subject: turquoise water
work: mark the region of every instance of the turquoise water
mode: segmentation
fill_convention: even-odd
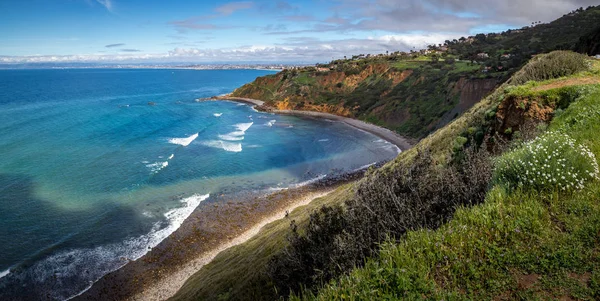
[[[372,135],[335,122],[259,113],[249,106],[232,102],[199,102],[195,99],[231,92],[236,87],[271,72],[252,70],[217,71],[171,70],[14,70],[0,71],[0,242],[0,299],[27,299],[36,298],[64,299],[79,293],[103,275],[124,265],[122,258],[137,259],[174,231],[201,202],[217,202],[212,196],[243,191],[267,192],[274,189],[300,185],[308,181],[395,157],[398,151],[396,147]]]

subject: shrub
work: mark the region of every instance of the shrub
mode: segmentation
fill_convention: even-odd
[[[590,69],[589,62],[587,56],[569,51],[555,51],[548,54],[538,56],[533,59],[516,74],[515,74],[511,80],[511,84],[516,85],[520,85],[530,81],[540,81],[567,76]]]
[[[347,201],[344,209],[336,207],[326,207],[312,214],[308,225],[302,236],[293,222],[289,245],[269,263],[269,274],[279,294],[286,297],[290,291],[299,292],[301,287],[311,289],[364,263],[365,258],[378,255],[379,244],[389,239],[399,240],[407,231],[424,228],[435,229],[451,218],[456,209],[461,206],[481,203],[485,196],[492,173],[491,164],[487,152],[467,149],[463,160],[454,165],[442,167],[436,166],[428,152],[421,152],[411,164],[389,168],[385,167],[360,182],[353,198]]]
[[[585,145],[576,143],[574,139],[565,134],[557,132],[550,132],[524,144],[516,150],[505,154],[498,159],[494,173],[494,182],[501,184],[510,189],[520,188],[533,189],[539,191],[552,190],[568,191],[578,189],[583,189],[586,182],[599,178],[598,164],[594,155]]]

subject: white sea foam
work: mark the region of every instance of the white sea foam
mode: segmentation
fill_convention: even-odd
[[[198,133],[197,133],[185,138],[173,138],[169,139],[169,143],[176,144],[184,146],[188,146],[190,144],[198,137]]]
[[[286,190],[289,188],[281,187],[270,187],[268,190],[268,191],[273,192],[277,192],[281,191]]]
[[[242,133],[241,135],[236,135],[238,132],[234,132],[229,134],[223,135],[218,135],[219,139],[229,141],[239,141],[244,140],[243,132],[239,132]]]
[[[244,139],[245,132],[253,125],[253,122],[248,123],[240,123],[233,126],[238,130],[224,135],[218,135],[219,139],[227,141],[240,141]]]
[[[2,278],[8,275],[9,273],[10,275],[10,270],[5,270],[7,271],[1,271],[0,274],[0,278]]]
[[[352,172],[356,172],[359,171],[364,170],[376,164],[376,162],[373,163],[365,165],[353,170]]]
[[[325,174],[312,179],[306,181],[291,185],[290,187],[295,188],[297,188],[312,184],[321,180],[327,177],[327,175]]]
[[[249,122],[251,123],[240,123],[233,126],[239,130],[237,131],[246,132],[253,124],[253,122]]]
[[[268,126],[271,127],[276,123],[276,120],[271,120],[265,124]]]
[[[148,167],[151,171],[153,173],[157,173],[161,170],[167,167],[169,163],[168,161],[163,161],[165,162],[158,162],[150,164],[147,164],[146,167]]]
[[[221,117],[223,113],[214,113],[213,115],[216,117]]]
[[[239,104],[236,105],[238,106],[243,106],[247,105],[243,103],[239,103]]]
[[[66,287],[49,286],[49,292],[51,299],[68,300],[80,295],[91,287],[101,277],[124,266],[129,261],[138,259],[144,255],[180,227],[183,222],[188,218],[201,202],[207,199],[211,195],[194,195],[180,200],[182,206],[171,210],[164,214],[165,220],[156,222],[148,234],[128,239],[122,242],[93,248],[72,250],[53,255],[43,261],[36,263],[24,272],[28,274],[21,276],[31,277],[40,287],[47,283],[64,283]],[[78,284],[77,292],[73,291],[73,284]]]
[[[330,140],[328,139],[322,139],[318,140],[318,142],[327,142]]]
[[[215,148],[222,149],[229,152],[240,152],[242,151],[242,147],[241,143],[236,143],[218,140],[210,140],[208,141],[203,141],[202,144],[209,147]]]
[[[173,159],[174,158],[174,154],[171,154],[168,159],[169,160]]]

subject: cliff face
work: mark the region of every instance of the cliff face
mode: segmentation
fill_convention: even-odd
[[[397,68],[386,62],[362,65],[354,64],[342,68],[318,69],[310,67],[299,70],[285,70],[276,74],[257,78],[254,82],[248,84],[234,91],[233,96],[257,99],[265,101],[266,105],[282,110],[305,110],[323,112],[365,120],[394,130],[407,137],[418,139],[441,127],[471,107],[496,87],[503,79],[499,77],[480,78],[479,70],[463,72],[453,69],[453,65],[443,65],[440,69],[428,66],[410,69]]]

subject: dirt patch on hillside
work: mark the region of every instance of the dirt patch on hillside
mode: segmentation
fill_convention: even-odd
[[[585,77],[583,78],[572,78],[543,85],[533,88],[532,90],[537,92],[542,91],[571,86],[575,86],[595,84],[600,84],[600,78],[596,77]]]

